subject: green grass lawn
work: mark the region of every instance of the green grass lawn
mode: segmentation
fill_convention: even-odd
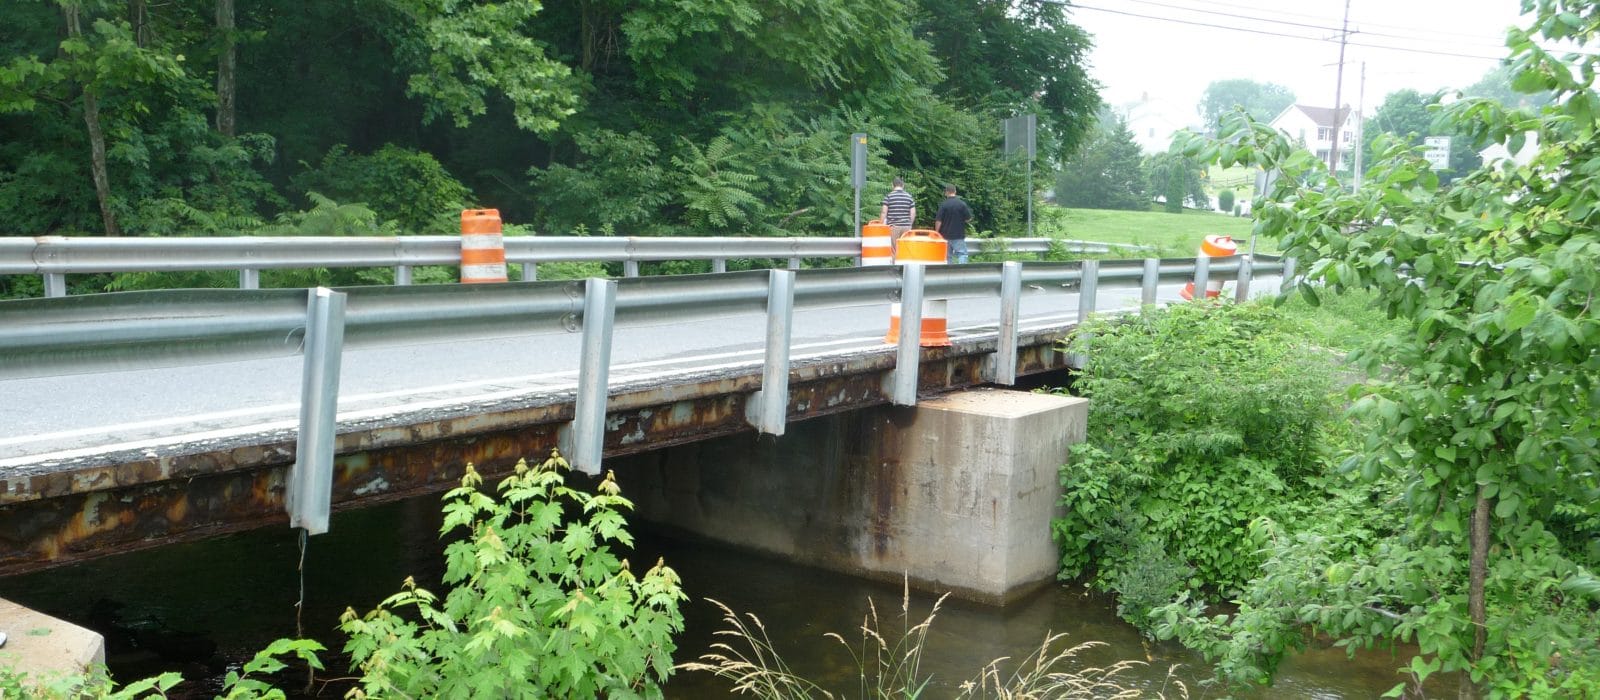
[[[1205,235],[1224,235],[1234,237],[1241,250],[1247,250],[1253,220],[1223,214],[1188,210],[1180,214],[1173,214],[1162,211],[1129,211],[1078,209],[1045,206],[1038,211],[1039,219],[1036,230],[1039,234],[1070,239],[1155,246],[1163,257],[1192,257]],[[1275,240],[1261,239],[1256,244],[1257,253],[1275,253],[1277,249]]]
[[[1207,190],[1214,195],[1223,189],[1233,189],[1236,194],[1236,201],[1247,201],[1254,196],[1254,185],[1257,169],[1247,166],[1234,166],[1226,168],[1211,166],[1208,170],[1207,178],[1209,183]]]

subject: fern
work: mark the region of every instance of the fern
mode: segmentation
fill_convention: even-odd
[[[400,226],[393,220],[380,220],[375,212],[362,203],[341,204],[316,192],[306,192],[313,205],[310,210],[281,213],[272,224],[261,226],[252,233],[259,235],[306,236],[354,236],[397,235]]]
[[[681,171],[680,191],[684,198],[685,218],[691,225],[720,230],[734,229],[750,223],[752,212],[760,208],[761,200],[754,192],[761,183],[756,176],[747,172],[740,172],[734,162],[735,144],[727,136],[717,136],[703,149],[686,139],[681,139],[685,153],[672,156],[671,162]]]

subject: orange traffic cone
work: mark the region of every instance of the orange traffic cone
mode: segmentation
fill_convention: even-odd
[[[468,209],[461,212],[461,283],[491,283],[508,281],[501,220],[497,209]]]
[[[900,238],[896,247],[896,263],[903,265],[946,265],[948,244],[939,233],[929,230],[912,229]],[[948,301],[940,300],[924,300],[919,343],[923,347],[943,347],[952,345],[948,332]],[[891,318],[886,343],[897,344],[899,340],[901,312],[901,305],[897,302],[891,306]]]
[[[1204,238],[1196,257],[1227,257],[1237,254],[1237,245],[1230,237],[1226,236],[1211,235]],[[1224,285],[1221,279],[1212,278],[1207,280],[1206,289],[1206,297],[1211,298],[1219,296]],[[1193,300],[1195,291],[1194,284],[1191,280],[1179,294],[1185,300]]]
[[[861,232],[861,263],[862,267],[873,266],[883,266],[894,264],[893,251],[890,227],[875,218],[863,226]]]

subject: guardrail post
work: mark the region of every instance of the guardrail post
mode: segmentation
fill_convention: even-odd
[[[43,280],[44,292],[46,297],[67,297],[66,275],[61,273],[44,273]]]
[[[1152,305],[1156,303],[1160,269],[1160,259],[1146,258],[1143,262],[1143,275],[1141,281],[1141,305]]]
[[[769,270],[769,286],[767,298],[767,320],[762,388],[751,395],[746,404],[746,420],[761,433],[777,436],[784,435],[789,399],[788,383],[790,364],[790,351],[795,273],[787,270]]]
[[[1199,256],[1195,258],[1195,274],[1193,282],[1194,296],[1194,301],[1200,301],[1208,297],[1207,286],[1209,279],[1209,262],[1210,258],[1206,256]]]
[[[1079,303],[1078,314],[1078,324],[1084,323],[1095,310],[1097,299],[1098,271],[1098,260],[1085,260],[1081,262],[1080,275]]]
[[[582,322],[581,352],[574,420],[558,431],[558,446],[572,467],[589,475],[599,475],[604,442],[608,379],[616,301],[617,283],[612,280],[593,278],[586,281]]]
[[[895,369],[890,373],[889,397],[892,404],[906,406],[915,406],[917,398],[925,273],[925,266],[918,264],[901,265],[902,278],[900,330],[898,340]]]
[[[520,279],[525,282],[537,281],[538,277],[537,272],[537,263],[532,260],[522,263]]]
[[[712,272],[720,274],[727,272],[727,258],[712,258]]]
[[[340,376],[346,294],[319,287],[309,291],[306,329],[303,348],[303,374],[299,430],[297,436],[296,459],[289,472],[286,486],[285,503],[291,527],[304,528],[309,536],[327,532],[331,502],[331,491],[338,391]]]
[[[1249,300],[1249,289],[1253,273],[1253,259],[1248,255],[1240,258],[1236,284],[1235,299],[1236,303],[1242,303]]]
[[[1008,261],[1002,264],[1001,293],[997,351],[990,356],[987,373],[991,382],[1009,386],[1015,384],[1018,355],[1018,328],[1022,282],[1022,262]]]
[[[411,265],[399,265],[394,267],[394,278],[396,286],[408,286],[413,284],[413,270]]]
[[[1293,290],[1296,267],[1296,260],[1293,258],[1284,258],[1281,275],[1280,294],[1285,294]]]
[[[631,278],[639,276],[639,265],[638,261],[629,259],[631,260],[624,260],[624,277]]]
[[[239,289],[255,290],[260,288],[260,269],[244,268],[239,270]]]
[[[790,257],[788,260],[787,269],[792,270],[800,270],[802,259],[799,257]]]

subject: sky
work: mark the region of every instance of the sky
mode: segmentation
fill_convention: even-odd
[[[1341,21],[1349,1],[1349,30],[1341,101],[1354,107],[1363,99],[1361,72],[1365,61],[1364,103],[1368,114],[1391,92],[1409,87],[1427,93],[1442,88],[1462,88],[1475,82],[1508,53],[1504,46],[1505,28],[1519,23],[1520,0],[1072,0],[1071,20],[1094,36],[1095,47],[1090,55],[1091,75],[1102,84],[1102,98],[1113,107],[1141,99],[1144,95],[1182,105],[1197,105],[1206,86],[1212,81],[1243,78],[1289,86],[1301,104],[1326,107],[1334,105]]]

